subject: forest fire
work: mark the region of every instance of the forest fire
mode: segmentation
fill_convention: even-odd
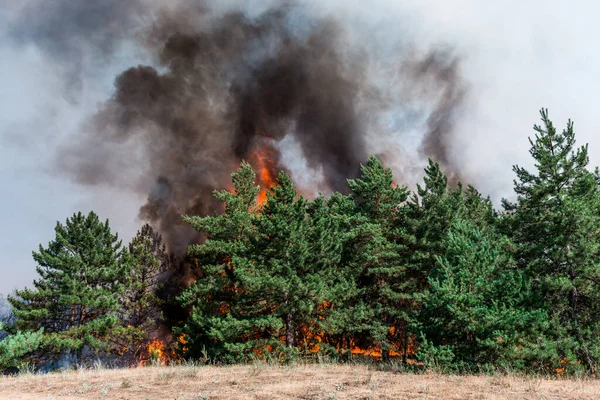
[[[275,183],[277,176],[275,171],[278,169],[278,164],[276,160],[276,152],[270,139],[263,139],[254,151],[250,156],[250,162],[257,173],[258,182],[260,186],[260,190],[257,201],[260,206],[265,203],[267,199],[267,192]]]
[[[156,363],[160,365],[166,365],[169,358],[166,351],[166,347],[164,342],[157,338],[148,343],[147,351],[140,356],[139,366],[145,366],[149,364]]]
[[[382,358],[383,354],[379,345],[374,347],[364,348],[361,347],[352,340],[349,347],[344,346],[338,348],[338,352],[345,353],[349,350],[352,356],[360,356],[374,358]],[[305,329],[302,333],[307,343],[307,348],[309,352],[314,354],[322,352],[321,344],[327,344],[327,341],[325,333],[318,333],[314,334]],[[400,346],[392,344],[392,348],[389,349],[388,356],[394,358],[403,356]],[[408,344],[407,355],[413,355],[416,353],[416,349],[414,345]]]
[[[316,354],[322,351],[321,344],[333,345],[327,336],[324,332],[314,332],[310,326],[301,326],[300,330],[305,346],[310,353]],[[350,339],[349,343],[340,345],[339,343],[335,346],[338,352],[345,353],[349,351],[352,356],[359,356],[383,359],[383,355],[380,345],[364,348],[359,345],[354,339]],[[392,358],[417,354],[417,349],[414,337],[409,337],[405,354],[403,345],[400,343],[392,343],[387,355]],[[318,308],[322,311],[326,309],[333,309],[333,304],[326,301]],[[394,336],[396,329],[392,326],[389,331],[390,335]],[[408,362],[412,363],[410,359]],[[319,319],[323,319],[321,316]]]
[[[180,347],[182,352],[184,353],[188,351],[188,345],[187,347],[188,341],[186,334],[181,334],[178,338],[178,343]]]

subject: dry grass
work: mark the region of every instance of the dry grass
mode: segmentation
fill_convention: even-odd
[[[44,375],[27,374],[15,377],[0,377],[0,399],[129,399],[133,400],[153,399],[202,400],[209,399],[302,399],[306,400],[335,399],[555,399],[600,399],[600,380],[588,380],[544,379],[498,376],[450,376],[433,374],[417,375],[378,371],[363,365],[314,365],[287,367],[268,366],[260,364],[251,366],[215,367],[184,366],[168,367],[154,367],[120,370],[97,370],[56,373]]]

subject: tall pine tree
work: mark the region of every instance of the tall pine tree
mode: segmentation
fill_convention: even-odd
[[[531,147],[530,153],[535,161],[535,171],[531,172],[519,166],[513,168],[518,178],[515,182],[516,202],[503,201],[506,212],[505,229],[517,246],[515,254],[518,266],[529,274],[534,284],[536,296],[531,299],[533,304],[547,309],[551,319],[551,326],[544,348],[555,353],[551,359],[556,366],[565,364],[574,368],[581,362],[590,372],[595,373],[600,355],[600,244],[598,232],[600,224],[598,183],[595,175],[587,169],[589,161],[587,145],[576,149],[573,125],[570,120],[565,130],[558,133],[545,110],[541,110],[542,126],[535,125],[536,136],[530,139]]]
[[[111,347],[110,338],[112,331],[118,324],[119,296],[122,290],[122,281],[126,273],[126,267],[122,260],[121,243],[116,235],[111,232],[108,220],[103,223],[93,211],[86,216],[79,213],[66,220],[66,224],[57,223],[55,230],[56,236],[49,244],[47,248],[40,246],[39,251],[33,253],[34,260],[39,264],[36,269],[39,277],[33,284],[33,288],[18,290],[8,298],[13,307],[16,321],[15,326],[17,330],[34,332],[43,327],[45,334],[43,345],[48,350],[55,353],[75,350],[81,362],[82,349],[87,348],[92,351],[107,350]]]
[[[150,225],[146,224],[137,233],[128,246],[124,259],[127,265],[127,272],[123,280],[123,292],[120,298],[121,307],[120,312],[121,329],[115,340],[119,345],[121,357],[130,357],[130,362],[137,362],[143,352],[147,351],[150,340],[158,335],[163,319],[162,311],[163,301],[159,296],[166,274],[173,268],[174,260],[173,256],[167,252],[160,234],[154,231]]]
[[[195,229],[208,235],[205,244],[190,246],[190,255],[196,258],[203,275],[179,297],[184,305],[192,307],[191,318],[183,329],[188,338],[188,354],[195,356],[204,347],[212,357],[226,361],[237,361],[270,355],[286,358],[297,352],[299,347],[313,345],[315,326],[311,322],[317,319],[325,301],[328,288],[326,276],[333,275],[329,266],[338,249],[332,244],[330,233],[335,225],[327,220],[324,200],[317,200],[309,206],[303,198],[298,196],[290,178],[284,172],[279,175],[275,185],[268,191],[266,203],[256,206],[258,188],[254,187],[255,174],[248,164],[243,164],[239,171],[233,175],[234,193],[218,192],[217,197],[226,203],[225,213],[218,216],[185,218]]]
[[[408,197],[407,187],[398,187],[394,184],[391,170],[375,157],[370,157],[366,164],[361,167],[361,175],[356,179],[348,180],[350,191],[348,196],[337,195],[331,198],[332,209],[339,213],[344,231],[342,257],[340,261],[338,285],[346,290],[334,292],[339,296],[332,299],[336,308],[329,313],[329,318],[336,323],[339,349],[361,349],[364,354],[381,353],[383,358],[388,358],[392,350],[392,343],[406,343],[407,313],[412,303],[410,282],[406,279],[403,261],[405,231],[403,205]]]

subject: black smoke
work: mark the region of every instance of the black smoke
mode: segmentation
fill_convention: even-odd
[[[289,135],[294,136],[309,166],[323,173],[325,186],[332,190],[345,191],[345,179],[356,176],[360,163],[366,160],[376,130],[371,113],[398,107],[394,99],[407,98],[407,93],[389,94],[385,84],[386,76],[373,77],[374,54],[369,36],[351,35],[352,26],[334,15],[320,15],[302,3],[282,2],[259,13],[249,13],[246,8],[217,11],[218,1],[115,1],[79,2],[56,0],[51,2],[35,2],[39,8],[27,8],[28,27],[14,33],[35,42],[63,64],[77,66],[90,51],[100,59],[108,58],[123,40],[134,44],[152,61],[147,65],[131,66],[116,77],[114,93],[82,129],[77,139],[63,148],[57,158],[60,170],[85,185],[108,185],[147,194],[147,201],[141,206],[139,216],[160,230],[171,249],[181,254],[196,236],[192,230],[181,223],[181,214],[203,215],[219,210],[212,198],[212,190],[228,187],[230,172],[267,142],[276,168],[286,168],[276,144]],[[451,148],[455,124],[467,91],[460,70],[460,61],[446,50],[434,50],[422,54],[398,50],[398,64],[387,70],[403,74],[402,90],[421,98],[428,108],[418,115],[426,120],[420,152],[441,162],[452,172],[459,173],[452,165]]]

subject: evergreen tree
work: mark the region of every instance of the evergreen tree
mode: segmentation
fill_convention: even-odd
[[[119,340],[122,356],[126,353],[135,360],[141,351],[145,350],[152,336],[157,333],[162,321],[162,315],[161,308],[163,303],[157,294],[161,287],[161,279],[164,279],[164,274],[171,269],[174,262],[173,256],[168,253],[162,239],[161,235],[154,231],[150,225],[146,224],[142,228],[131,241],[128,247],[125,259],[127,264],[127,273],[124,280],[124,287],[121,299],[121,315],[122,327]]]
[[[395,187],[391,170],[387,168],[375,157],[370,157],[366,164],[361,167],[361,174],[359,178],[348,181],[350,192],[349,196],[335,195],[331,201],[331,207],[338,215],[344,233],[341,263],[336,272],[339,276],[336,286],[332,286],[337,296],[331,299],[336,307],[328,313],[328,322],[336,329],[331,333],[338,337],[336,345],[338,349],[360,348],[367,354],[373,351],[380,352],[384,358],[389,357],[393,342],[397,343],[404,339],[402,333],[406,331],[406,312],[410,302],[411,283],[405,279],[403,262],[404,216],[401,205],[408,197],[407,187]]]
[[[336,344],[339,343],[340,334],[347,326],[348,310],[344,310],[345,299],[355,298],[355,284],[345,269],[341,267],[341,262],[343,243],[342,220],[330,207],[329,201],[321,195],[314,200],[308,203],[307,210],[308,227],[306,236],[310,247],[308,258],[305,263],[310,266],[312,282],[317,289],[314,301],[315,309],[300,328],[301,336],[299,343],[300,350],[318,351],[332,354],[336,354]]]
[[[436,257],[437,266],[429,277],[429,287],[420,315],[422,339],[428,344],[420,349],[418,356],[429,362],[452,362],[448,367],[465,371],[476,371],[480,368],[494,369],[504,367],[511,369],[531,366],[531,350],[535,345],[536,335],[544,326],[546,319],[543,310],[529,310],[526,303],[531,294],[529,281],[523,273],[514,269],[507,251],[511,243],[488,227],[477,227],[473,221],[457,220],[449,230],[443,242],[445,253],[443,257]],[[446,355],[446,360],[434,360],[440,354]]]
[[[208,234],[205,244],[190,247],[190,255],[196,257],[202,271],[202,277],[179,297],[185,306],[192,306],[192,316],[183,330],[189,338],[186,346],[190,355],[197,356],[203,346],[213,357],[226,361],[246,360],[250,358],[267,356],[267,352],[285,358],[296,353],[300,345],[312,345],[315,321],[326,298],[327,284],[326,275],[331,275],[330,263],[337,249],[331,242],[330,231],[335,225],[327,221],[324,199],[318,199],[310,205],[296,193],[290,178],[284,172],[279,175],[275,184],[268,192],[266,202],[260,207],[256,206],[257,189],[254,185],[255,175],[248,164],[243,164],[239,171],[233,175],[234,193],[221,192],[216,195],[226,204],[224,215],[186,218],[198,231]]]
[[[411,272],[421,283],[421,287],[426,283],[428,274],[436,267],[436,257],[444,255],[443,243],[448,229],[459,215],[465,212],[462,186],[459,181],[457,189],[448,188],[448,178],[442,171],[439,165],[430,159],[428,165],[425,169],[424,186],[417,184],[417,190],[413,195],[410,202],[407,206],[409,217],[409,229],[412,237],[409,255]],[[474,189],[468,192],[476,196]]]
[[[310,243],[309,238],[317,238],[311,234],[307,214],[307,202],[301,197],[297,198],[297,193],[289,176],[281,171],[276,182],[269,192],[261,213],[253,218],[257,233],[252,242],[254,250],[247,259],[238,266],[243,285],[269,308],[269,315],[280,320],[283,327],[281,334],[285,337],[285,345],[289,350],[298,346],[299,326],[306,325],[314,316],[317,305],[323,301],[326,288],[325,283],[321,277],[319,254],[313,251],[315,247],[324,247],[323,243]],[[321,235],[320,240],[328,239]]]
[[[91,350],[96,351],[109,348],[108,339],[112,329],[118,324],[119,296],[122,289],[121,281],[127,272],[121,256],[121,243],[116,235],[111,232],[108,221],[102,223],[96,214],[92,212],[86,216],[79,213],[68,219],[65,224],[57,223],[55,230],[56,238],[50,242],[47,248],[40,246],[39,251],[33,253],[34,260],[38,263],[37,271],[40,279],[35,280],[32,289],[17,290],[9,299],[13,307],[16,320],[15,329],[27,332],[35,332],[43,327],[45,333],[44,344],[46,349],[56,353],[73,350],[80,356],[85,346]]]
[[[359,249],[361,235],[356,228],[360,223],[356,215],[355,205],[349,196],[334,192],[326,202],[327,218],[334,227],[329,235],[329,242],[335,246],[337,252],[328,257],[331,263],[328,269],[329,276],[325,279],[328,283],[328,294],[325,302],[320,308],[317,324],[322,333],[321,343],[317,344],[320,351],[332,356],[349,358],[351,348],[361,346],[367,348],[372,346],[368,340],[374,313],[364,298],[365,287],[361,278],[364,272],[362,264],[353,261]]]
[[[14,334],[4,338],[0,339],[0,372],[4,371],[10,368],[19,368],[27,363],[27,357],[36,351],[39,347],[42,341],[43,335],[43,328],[40,328],[40,330],[35,332],[26,332],[24,333],[19,331]],[[0,332],[5,327],[0,322]]]
[[[460,214],[462,218],[471,222],[476,226],[482,228],[497,227],[499,218],[497,213],[489,197],[484,198],[478,190],[471,185],[468,185],[466,190],[463,193],[464,208],[462,213]]]
[[[408,321],[409,325],[406,329],[407,340],[413,342],[417,340],[416,334],[421,329],[419,325],[420,313],[429,284],[429,278],[437,266],[437,257],[443,256],[445,252],[445,238],[450,227],[455,220],[467,212],[461,182],[453,189],[448,186],[448,178],[442,171],[439,164],[430,159],[428,165],[425,169],[424,185],[417,184],[417,189],[405,205],[404,210],[406,214],[406,233],[405,238],[406,248],[404,252],[405,278],[410,284],[410,297],[412,301]],[[482,206],[475,188],[467,190],[467,197],[471,198],[473,215],[478,213],[477,208]]]
[[[130,263],[125,290],[123,296],[123,305],[126,312],[125,320],[131,325],[140,328],[149,333],[155,331],[161,318],[160,306],[161,302],[156,293],[160,286],[160,281],[162,274],[169,270],[173,263],[173,257],[166,250],[161,235],[155,232],[150,225],[146,224],[138,232],[129,245],[128,250],[130,257]]]
[[[280,330],[279,322],[265,315],[264,309],[265,305],[254,304],[243,283],[238,271],[237,264],[245,260],[245,256],[251,252],[251,239],[255,234],[255,229],[252,223],[254,213],[258,211],[256,201],[259,189],[255,184],[256,175],[249,164],[243,162],[238,171],[232,174],[233,191],[215,191],[215,198],[225,204],[225,214],[204,217],[196,216],[187,216],[183,219],[198,231],[206,234],[206,240],[203,244],[190,246],[188,253],[201,271],[199,279],[179,296],[182,306],[191,308],[190,316],[184,327],[176,332],[184,336],[186,355],[193,358],[200,358],[204,349],[210,353],[210,357],[226,361],[233,361],[242,358],[256,347],[261,339],[256,332],[253,337],[249,335],[253,327],[260,326],[263,332]],[[259,308],[259,313],[253,312],[251,308]],[[267,339],[272,338],[273,334],[267,333]]]
[[[535,161],[535,173],[518,166],[513,167],[518,178],[515,182],[516,202],[503,201],[506,212],[504,224],[506,231],[516,244],[515,256],[519,267],[528,273],[535,287],[535,296],[531,298],[533,305],[546,308],[551,318],[551,325],[546,341],[540,348],[546,349],[545,354],[540,354],[540,358],[548,358],[552,368],[564,365],[575,368],[581,361],[591,373],[595,373],[600,355],[600,243],[598,239],[599,211],[598,180],[587,168],[589,160],[587,146],[575,149],[575,135],[572,122],[568,122],[566,129],[559,134],[548,117],[547,110],[541,110],[542,126],[534,126],[536,133],[535,138],[530,138],[531,148],[530,152]]]

